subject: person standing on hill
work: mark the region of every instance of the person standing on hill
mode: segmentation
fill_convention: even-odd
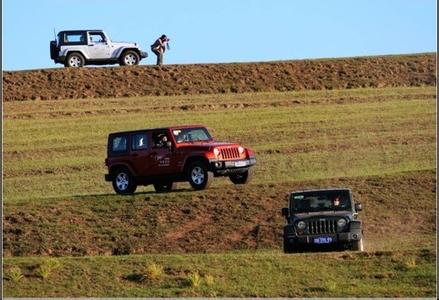
[[[163,63],[163,55],[166,49],[170,50],[169,49],[169,44],[167,43],[171,40],[164,34],[156,40],[151,46],[151,50],[157,57],[157,61],[156,65],[162,65]]]

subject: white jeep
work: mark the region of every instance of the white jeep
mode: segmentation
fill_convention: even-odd
[[[137,65],[141,59],[147,57],[147,53],[142,51],[137,43],[116,42],[112,42],[103,30],[70,30],[59,32],[55,40],[50,42],[50,54],[55,63],[61,63],[68,67],[81,67],[85,65],[91,65],[114,64],[118,63],[121,65]]]

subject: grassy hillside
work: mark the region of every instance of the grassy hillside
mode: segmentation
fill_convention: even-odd
[[[3,238],[5,255],[3,284],[5,296],[260,296],[323,297],[352,296],[431,297],[435,294],[436,192],[436,93],[434,87],[399,87],[393,88],[229,94],[121,98],[77,100],[4,102],[4,200]],[[234,186],[227,178],[215,179],[211,188],[200,192],[191,191],[188,184],[180,184],[178,191],[165,194],[155,194],[150,187],[140,187],[134,196],[115,196],[110,184],[103,180],[107,134],[114,131],[189,123],[206,124],[218,140],[236,141],[254,149],[258,159],[254,181],[247,186]],[[280,253],[282,220],[279,209],[286,204],[285,193],[297,189],[328,186],[352,187],[356,201],[363,203],[365,209],[360,216],[364,223],[366,253],[317,253],[286,255]],[[147,268],[152,262],[163,267],[163,274],[156,280],[146,278]],[[201,275],[201,286],[190,285],[189,276],[195,272]],[[50,259],[46,256],[65,256]]]
[[[102,180],[105,171],[106,140],[109,132],[123,130],[180,124],[200,123],[209,126],[215,139],[235,141],[253,148],[257,154],[258,163],[254,184],[271,184],[311,179],[389,174],[404,171],[435,169],[435,89],[431,87],[416,88],[366,89],[347,91],[302,92],[232,95],[163,97],[157,98],[144,97],[140,98],[78,101],[13,102],[4,104],[4,200],[7,204],[37,200],[42,201],[55,197],[68,197],[95,194],[112,194],[111,185]],[[231,185],[227,180],[217,180],[214,186]]]

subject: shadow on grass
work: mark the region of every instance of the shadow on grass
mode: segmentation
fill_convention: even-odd
[[[120,199],[128,199],[137,198],[143,196],[155,195],[159,196],[163,196],[167,195],[172,196],[172,195],[182,193],[194,191],[193,189],[189,188],[180,188],[167,192],[159,192],[151,191],[141,192],[137,192],[132,194],[122,195],[114,193],[93,194],[83,195],[73,195],[72,199],[77,200],[90,200],[90,198],[93,198],[97,200],[102,198],[109,199],[107,198]],[[146,197],[145,200],[153,200],[149,197]]]

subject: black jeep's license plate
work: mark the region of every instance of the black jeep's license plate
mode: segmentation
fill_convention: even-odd
[[[315,244],[328,244],[333,242],[333,241],[332,237],[317,237],[313,239]]]

